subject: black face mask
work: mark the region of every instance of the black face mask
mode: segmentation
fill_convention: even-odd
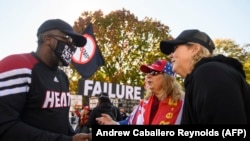
[[[61,62],[63,66],[68,66],[74,53],[75,53],[76,48],[73,46],[71,46],[59,40],[58,39],[57,45],[54,51],[56,55]]]

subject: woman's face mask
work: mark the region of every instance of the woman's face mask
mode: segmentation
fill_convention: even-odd
[[[56,40],[58,41],[57,44],[57,45],[54,51],[56,55],[61,62],[63,66],[68,66],[71,61],[72,56],[75,52],[76,48],[73,46],[71,46],[63,42],[64,41]]]

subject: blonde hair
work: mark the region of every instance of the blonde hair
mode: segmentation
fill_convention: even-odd
[[[174,76],[170,76],[170,75],[164,73],[163,75],[164,79],[163,84],[162,82],[162,87],[164,92],[162,96],[161,95],[160,99],[164,99],[170,96],[173,101],[177,101],[184,98],[184,90],[180,83],[178,82]],[[150,89],[146,89],[146,94],[144,98],[144,99],[148,100],[147,99],[154,94]]]
[[[192,60],[192,64],[193,66],[203,58],[212,56],[212,55],[207,48],[197,43],[194,43],[192,42],[187,45],[194,46],[199,46],[200,48],[199,52],[194,56],[193,56]]]

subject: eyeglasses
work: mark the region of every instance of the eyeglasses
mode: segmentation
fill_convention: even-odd
[[[51,34],[47,35],[49,36],[57,40],[59,40],[53,37],[59,37],[65,40],[66,42],[64,43],[67,43],[69,45],[74,45],[73,40],[70,36],[66,35],[62,36],[64,35],[57,35]]]
[[[164,72],[155,71],[151,71],[148,73],[146,74],[149,74],[153,76],[155,76],[159,74],[162,74]]]

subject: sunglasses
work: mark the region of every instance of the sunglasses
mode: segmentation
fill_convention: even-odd
[[[49,36],[57,40],[59,40],[53,37],[58,37],[63,39],[65,43],[67,43],[69,45],[74,45],[73,42],[73,40],[70,36],[66,35],[62,36],[64,35],[59,35],[51,34],[47,35]]]
[[[148,73],[146,74],[149,74],[153,76],[155,76],[159,74],[162,74],[164,72],[155,71],[151,71]]]

